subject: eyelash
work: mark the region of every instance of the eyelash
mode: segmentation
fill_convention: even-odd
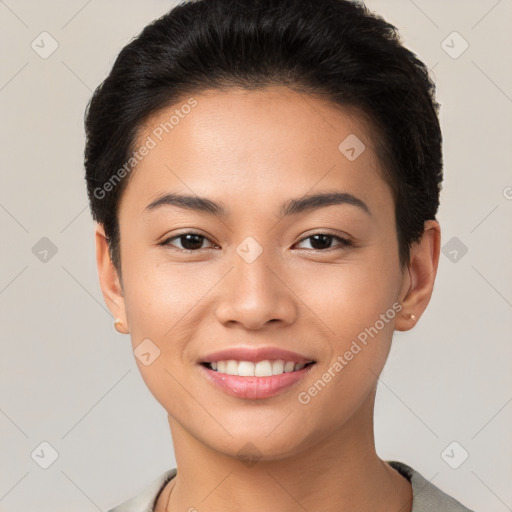
[[[183,249],[172,246],[170,242],[183,237],[187,235],[196,235],[205,239],[212,243],[210,239],[202,234],[197,232],[189,231],[176,235],[165,240],[158,245],[162,246],[166,246],[171,248],[171,249],[186,253],[198,252],[203,249],[192,250],[188,249]],[[352,246],[353,244],[349,239],[341,237],[333,233],[325,232],[318,232],[320,233],[315,233],[303,238],[296,243],[302,242],[311,238],[318,235],[325,235],[334,239],[338,240],[339,244],[338,250],[339,249]],[[312,251],[318,253],[323,252],[327,252],[336,250],[336,247],[332,248],[322,249],[307,249],[308,251]]]

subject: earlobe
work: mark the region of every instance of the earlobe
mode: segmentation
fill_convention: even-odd
[[[96,258],[100,285],[105,302],[116,321],[114,325],[117,331],[121,333],[128,334],[129,331],[123,326],[127,326],[124,296],[119,277],[110,257],[107,239],[102,225],[97,223],[95,230]]]
[[[408,269],[409,273],[409,278],[406,282],[401,294],[403,298],[401,302],[403,309],[395,323],[395,330],[402,331],[410,330],[416,323],[428,305],[433,289],[439,261],[440,247],[440,226],[438,222],[434,220],[427,220],[425,224],[424,232],[420,240],[411,247],[411,252],[409,265]]]
[[[124,334],[128,334],[129,332],[124,326],[122,323],[120,319],[116,318],[116,319],[114,323],[114,327],[119,333]]]

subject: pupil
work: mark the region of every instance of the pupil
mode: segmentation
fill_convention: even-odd
[[[311,238],[311,244],[314,249],[322,249],[327,248],[331,245],[330,244],[329,242],[333,239],[332,235],[318,234],[317,235],[313,235]],[[315,247],[315,244],[320,246]],[[319,242],[319,244],[316,243]]]
[[[182,244],[184,248],[189,250],[200,249],[202,245],[202,237],[201,235],[191,234],[186,234],[188,235],[184,235],[180,238],[182,239]],[[185,243],[183,243],[183,239],[185,239]],[[194,241],[199,243],[194,244]]]

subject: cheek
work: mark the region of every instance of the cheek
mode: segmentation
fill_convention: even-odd
[[[204,318],[212,315],[208,292],[213,289],[222,276],[222,272],[212,266],[197,264],[179,264],[167,262],[155,262],[148,258],[133,258],[127,263],[125,278],[126,284],[125,302],[133,348],[135,356],[150,339],[149,348],[156,346],[155,350],[159,355],[149,367],[137,361],[139,369],[148,387],[157,393],[160,388],[175,384],[165,370],[169,371],[174,375],[181,375],[190,364],[191,358],[189,341],[198,338],[198,334],[204,327]]]
[[[355,259],[336,265],[317,266],[313,272],[305,270],[302,274],[295,273],[295,289],[298,294],[318,317],[332,330],[331,335],[341,334],[356,328],[363,328],[375,322],[381,314],[390,308],[395,300],[399,277],[396,272],[384,259],[380,261],[368,258]]]
[[[373,389],[388,357],[394,329],[394,319],[397,315],[395,297],[395,275],[391,269],[361,261],[317,271],[314,280],[309,279],[308,293],[302,295],[313,314],[309,316],[311,322],[320,328],[323,335],[313,342],[324,344],[325,357],[319,370],[319,379],[308,389],[301,388],[300,404],[308,403],[303,410],[331,410],[329,417],[322,420],[326,429],[333,428],[347,420],[353,412],[362,404]],[[308,329],[314,335],[315,329]]]
[[[134,255],[126,262],[125,281],[126,285],[125,302],[132,333],[136,332],[140,335],[147,335],[147,330],[160,339],[171,335],[173,325],[197,304],[204,292],[202,289],[207,285],[198,273],[184,265],[170,264],[162,264],[146,253],[146,255]]]
[[[396,301],[396,293],[398,276],[392,266],[384,267],[385,258],[380,261],[376,258],[362,258],[336,266],[319,267],[314,280],[307,278],[308,293],[301,294],[313,314],[312,318],[323,334],[324,352],[327,356],[324,370],[345,377],[335,380],[334,388],[340,386],[342,394],[349,390],[357,396],[373,383],[385,364],[391,345],[398,305]]]

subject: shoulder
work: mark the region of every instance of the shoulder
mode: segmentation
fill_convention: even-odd
[[[176,475],[177,469],[174,468],[167,471],[154,480],[151,484],[144,488],[142,492],[112,509],[107,512],[153,512],[154,505],[158,497],[168,482]]]
[[[444,492],[430,482],[418,472],[409,466],[402,462],[396,461],[385,461],[392,467],[408,479],[411,483],[413,495],[413,501],[412,512],[474,512],[455,499]]]

